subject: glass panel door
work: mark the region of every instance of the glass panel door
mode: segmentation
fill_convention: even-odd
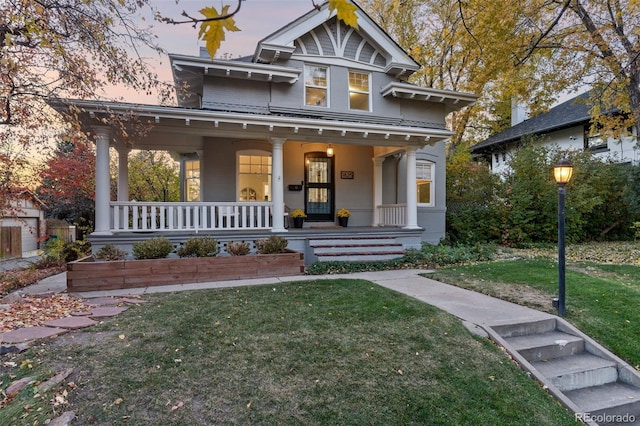
[[[315,152],[305,154],[305,210],[308,221],[334,221],[334,189],[333,166],[333,158],[327,157],[326,152]]]

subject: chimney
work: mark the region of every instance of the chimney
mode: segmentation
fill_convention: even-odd
[[[522,122],[528,118],[528,114],[523,105],[518,103],[517,99],[513,96],[511,99],[511,125],[512,127]]]

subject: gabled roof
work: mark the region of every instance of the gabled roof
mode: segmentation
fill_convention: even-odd
[[[589,123],[591,118],[590,113],[591,106],[588,104],[589,92],[586,92],[558,105],[547,112],[533,117],[494,135],[483,141],[471,147],[471,151],[477,153],[489,149],[498,144],[502,145],[518,141],[523,137],[529,135],[540,135],[581,124]]]
[[[287,59],[293,54],[296,48],[296,42],[300,46],[302,37],[312,32],[325,30],[330,36],[333,45],[328,48],[339,50],[347,45],[347,41],[352,35],[357,33],[360,41],[359,49],[366,43],[375,47],[385,58],[387,73],[404,78],[420,68],[419,64],[412,58],[354,2],[352,2],[356,7],[356,13],[358,20],[358,29],[352,28],[334,18],[336,14],[335,10],[329,15],[327,2],[317,9],[309,12],[268,36],[259,42],[253,57],[254,62],[263,62],[272,63],[280,58]],[[327,25],[333,19],[341,28],[334,33]]]
[[[34,192],[27,188],[16,188],[9,196],[10,200],[8,201],[15,200],[24,200],[28,199],[33,201],[35,205],[36,204],[42,207],[46,206],[45,204]]]

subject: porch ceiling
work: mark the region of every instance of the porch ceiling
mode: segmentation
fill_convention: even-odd
[[[431,145],[448,138],[453,134],[449,130],[437,128],[424,128],[332,120],[246,113],[235,113],[173,107],[73,100],[68,102],[81,110],[86,127],[105,125],[100,119],[110,114],[133,115],[152,126],[147,136],[133,142],[134,148],[147,149],[163,149],[185,152],[202,148],[202,137],[219,137],[233,139],[258,139],[281,138],[295,141],[374,146],[402,147]]]

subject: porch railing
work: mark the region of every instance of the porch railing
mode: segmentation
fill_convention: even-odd
[[[378,206],[377,210],[378,218],[378,224],[381,226],[406,226],[406,204],[387,204]]]
[[[186,231],[231,230],[248,230],[271,229],[271,220],[272,202],[257,202],[253,203],[241,202],[121,202],[111,202],[111,232]]]

